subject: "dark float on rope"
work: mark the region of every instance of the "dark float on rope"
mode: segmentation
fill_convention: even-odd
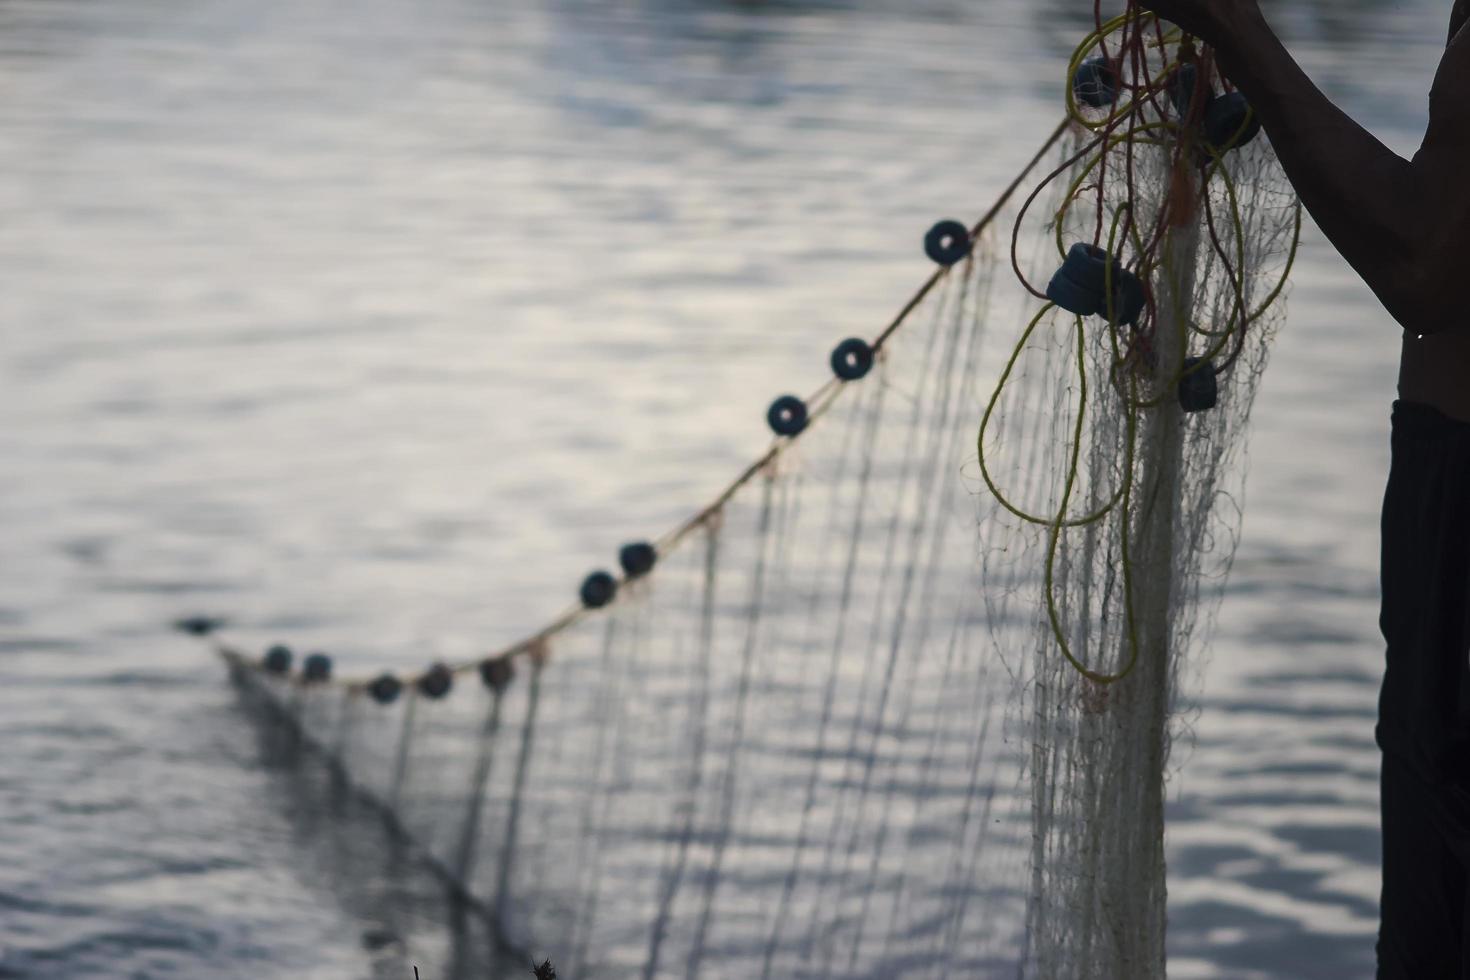
[[[387,705],[393,703],[400,695],[402,688],[401,682],[392,674],[383,673],[368,684],[366,690],[370,697],[377,703],[381,705]]]
[[[444,663],[435,663],[417,680],[416,686],[420,694],[434,700],[441,699],[449,693],[453,685],[453,673]]]
[[[790,437],[798,435],[806,427],[808,420],[808,409],[804,402],[796,396],[785,395],[776,399],[771,405],[767,414],[767,420],[770,427],[776,435]]]
[[[325,682],[330,679],[332,671],[332,660],[327,654],[320,652],[314,652],[305,657],[302,662],[302,680],[309,683]]]
[[[502,692],[510,683],[514,676],[514,667],[511,661],[505,657],[494,657],[482,661],[479,666],[479,670],[481,678],[486,687],[497,693]]]
[[[957,263],[970,254],[971,244],[969,229],[961,222],[951,219],[946,219],[935,224],[925,236],[924,244],[925,252],[929,258],[940,265],[948,267]]]
[[[1178,395],[1180,404],[1184,412],[1189,413],[1201,412],[1214,408],[1218,402],[1218,383],[1217,372],[1212,361],[1194,357],[1184,359],[1184,372],[1179,382]]]
[[[588,575],[581,585],[579,593],[582,604],[588,609],[596,609],[608,605],[617,593],[617,581],[609,572],[598,570]]]
[[[657,550],[651,543],[644,541],[626,544],[619,550],[619,563],[627,579],[635,579],[650,573],[657,561]]]
[[[1219,153],[1224,153],[1250,143],[1261,132],[1261,123],[1246,99],[1240,92],[1232,92],[1213,98],[1206,110],[1204,122],[1205,139]]]
[[[266,652],[262,660],[262,667],[268,673],[283,676],[289,674],[293,659],[293,654],[288,646],[277,644],[270,647]]]
[[[1097,56],[1081,63],[1073,78],[1073,92],[1077,102],[1092,108],[1104,108],[1112,105],[1117,101],[1119,88],[1119,79],[1116,71],[1104,56]]]
[[[1111,314],[1114,323],[1134,325],[1146,306],[1146,295],[1142,282],[1105,250],[1087,243],[1076,243],[1069,251],[1063,264],[1048,283],[1046,297],[1060,308],[1079,316],[1090,316],[1098,313]],[[1109,278],[1112,284],[1111,305],[1107,291]]]
[[[1198,103],[1202,109],[1202,115],[1193,117],[1200,121],[1203,139],[1218,156],[1252,142],[1261,132],[1261,124],[1245,96],[1239,92],[1229,92],[1217,95],[1207,83]],[[1190,110],[1195,103],[1196,91],[1200,84],[1197,67],[1193,64],[1186,64],[1177,71],[1169,83],[1169,95],[1181,120],[1191,119]]]
[[[830,360],[832,369],[837,377],[844,382],[861,379],[870,371],[874,358],[873,350],[867,342],[859,338],[850,338],[843,341],[833,350]]]
[[[222,618],[199,615],[181,618],[173,622],[174,628],[189,635],[198,636],[207,636],[222,627],[225,622]]]

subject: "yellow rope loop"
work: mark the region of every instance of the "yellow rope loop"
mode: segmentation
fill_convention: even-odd
[[[1096,511],[1081,517],[1067,518],[1064,512],[1050,517],[1029,512],[1011,501],[997,485],[987,462],[986,437],[990,423],[1008,381],[1030,338],[1046,315],[1056,308],[1055,304],[1047,303],[1037,312],[1021,335],[1010,356],[984,412],[977,440],[977,453],[982,479],[990,492],[1004,509],[1025,522],[1049,528],[1059,522],[1062,527],[1081,527],[1096,523],[1108,514],[1122,497],[1121,487],[1109,501]],[[1079,420],[1083,410],[1079,404]],[[1085,397],[1085,377],[1082,391]]]

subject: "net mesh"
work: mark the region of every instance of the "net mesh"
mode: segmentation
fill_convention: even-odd
[[[416,676],[387,704],[363,678],[315,681],[269,671],[233,644],[221,644],[237,680],[307,738],[515,949],[550,956],[565,976],[934,976],[1151,977],[1164,975],[1163,787],[1171,744],[1187,717],[1184,693],[1228,571],[1238,530],[1245,430],[1300,228],[1299,212],[1264,139],[1227,150],[1191,135],[1205,98],[1170,97],[1183,64],[1222,88],[1208,61],[1135,9],[1090,37],[1069,69],[1102,52],[1117,98],[1095,110],[1076,104],[1041,155],[1032,199],[1003,198],[959,262],[942,267],[897,323],[877,338],[875,364],[863,379],[828,383],[805,403],[812,418],[798,437],[784,437],[722,496],[661,541],[653,573],[624,580],[610,606],[573,610],[513,649],[450,670],[451,688],[439,698]],[[1106,283],[1129,274],[1146,284],[1146,306],[1130,325],[1106,302],[1101,317],[1079,317],[1039,297],[1075,242],[1091,243],[1123,259]],[[1219,376],[1214,407],[1186,412],[1178,392],[1206,371]]]

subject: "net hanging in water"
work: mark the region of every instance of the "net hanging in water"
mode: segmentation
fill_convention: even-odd
[[[1300,210],[1248,109],[1202,50],[1135,6],[1097,26],[1066,67],[1067,118],[1000,201],[973,227],[941,221],[923,241],[935,271],[895,320],[872,339],[848,338],[830,353],[831,379],[810,396],[772,404],[773,445],[708,505],[662,538],[623,549],[620,576],[598,571],[581,583],[580,601],[530,638],[478,661],[360,679],[322,668],[291,675],[289,652],[260,659],[219,643],[241,686],[277,708],[268,718],[297,729],[426,856],[511,947],[552,957],[563,976],[927,976],[1156,977],[1164,975],[1163,783],[1193,654],[1200,650],[1234,551],[1245,428],[1300,232]]]

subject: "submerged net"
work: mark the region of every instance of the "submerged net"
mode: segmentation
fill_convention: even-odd
[[[221,642],[235,678],[324,754],[512,948],[552,957],[562,976],[932,976],[1152,977],[1164,975],[1163,785],[1186,677],[1235,551],[1245,428],[1300,229],[1299,211],[1264,140],[1248,141],[1249,113],[1217,119],[1238,104],[1209,59],[1133,8],[1089,37],[1069,67],[1068,118],[997,206],[974,228],[938,225],[926,243],[937,271],[887,330],[834,356],[835,377],[809,398],[772,406],[773,447],[712,503],[649,548],[625,549],[623,575],[589,577],[580,604],[522,643],[478,661],[377,678],[334,677],[323,659],[291,674],[280,651],[261,659]],[[1079,243],[1102,249],[1095,316],[1062,309],[1088,303],[1057,269]]]

